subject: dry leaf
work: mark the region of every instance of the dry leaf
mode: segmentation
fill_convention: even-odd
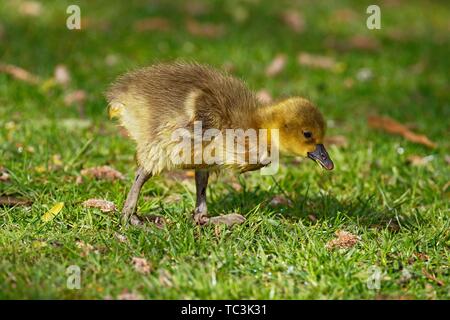
[[[32,201],[27,199],[22,199],[10,196],[0,196],[0,206],[12,207],[17,206],[30,206],[32,203]]]
[[[303,65],[315,68],[328,69],[334,69],[338,66],[334,58],[325,56],[311,54],[304,52],[303,52],[299,54],[298,58],[298,62],[302,65]]]
[[[34,17],[41,15],[42,11],[42,4],[36,1],[24,1],[26,2],[22,2],[19,7],[19,11],[22,15],[31,16],[36,16]]]
[[[55,216],[62,210],[64,206],[64,202],[58,202],[48,211],[41,217],[42,221],[47,222],[48,222],[54,219]]]
[[[81,175],[84,176],[97,179],[98,180],[106,180],[110,181],[119,180],[123,180],[124,178],[123,174],[109,166],[102,166],[98,167],[93,167],[81,170]]]
[[[138,294],[133,292],[129,292],[126,288],[122,293],[117,296],[117,299],[120,300],[142,300],[142,296]]]
[[[348,145],[348,141],[346,137],[341,135],[337,135],[335,136],[329,136],[325,137],[324,142],[325,145],[329,146],[334,145],[337,147],[345,147]]]
[[[427,164],[432,161],[434,157],[432,156],[428,156],[424,157],[417,155],[411,155],[407,157],[407,161],[410,165],[415,166],[423,166]]]
[[[128,240],[126,236],[117,232],[115,232],[114,235],[115,237],[119,242],[126,243]]]
[[[10,180],[10,176],[6,170],[5,168],[1,167],[0,168],[0,182],[6,182]]]
[[[283,196],[278,195],[278,196],[273,197],[269,204],[272,206],[277,206],[281,205],[286,206],[292,206],[292,201]]]
[[[156,215],[145,215],[141,217],[143,218],[142,219],[147,222],[150,223],[154,224],[157,228],[162,229],[163,229],[166,223],[166,221],[164,217]]]
[[[285,67],[287,59],[286,55],[282,54],[278,54],[272,61],[268,67],[267,67],[265,72],[267,76],[272,77],[282,72]]]
[[[85,101],[87,97],[86,92],[83,90],[76,90],[74,91],[69,93],[64,96],[64,103],[68,106],[75,104],[83,104]]]
[[[172,277],[170,273],[163,269],[162,268],[159,272],[159,281],[162,286],[167,287],[171,287],[173,286]]]
[[[349,39],[349,47],[353,49],[356,49],[370,51],[374,51],[379,50],[380,46],[379,42],[375,39],[371,37],[360,35],[356,35]]]
[[[63,85],[68,85],[71,80],[71,78],[68,70],[66,66],[60,64],[56,66],[54,72],[54,76],[56,83]]]
[[[5,73],[10,75],[16,79],[19,80],[32,84],[36,85],[40,83],[41,79],[37,76],[32,74],[24,69],[21,68],[13,65],[5,64],[0,63],[0,71],[1,73]]]
[[[296,11],[291,10],[287,10],[283,12],[281,16],[282,20],[290,29],[296,33],[301,33],[305,28],[305,21],[303,15]]]
[[[99,209],[103,212],[112,212],[116,211],[116,207],[114,203],[110,201],[99,199],[88,199],[82,203],[82,205],[88,208],[95,208]]]
[[[148,261],[144,258],[137,257],[133,257],[132,260],[132,262],[136,271],[142,274],[149,274],[152,268]]]
[[[201,1],[195,1],[189,0],[191,1],[186,1],[184,8],[187,13],[193,16],[203,15],[208,13],[210,11],[210,7],[208,3]]]
[[[273,100],[273,99],[270,93],[265,89],[260,89],[256,94],[257,99],[263,104],[268,104],[272,102]]]
[[[81,249],[81,256],[84,257],[88,256],[93,249],[94,251],[94,247],[91,245],[80,240],[76,242],[76,246],[80,249]]]
[[[443,286],[445,285],[444,281],[437,278],[436,275],[433,274],[428,272],[425,268],[422,268],[422,274],[428,279],[434,282],[439,286]]]
[[[445,158],[446,163],[450,165],[450,156],[448,155],[446,155]]]
[[[420,260],[425,262],[430,260],[429,256],[427,254],[420,252],[415,252],[414,255],[416,258]]]
[[[219,25],[210,23],[200,23],[195,20],[191,19],[187,20],[186,25],[187,31],[191,34],[195,36],[200,36],[210,38],[216,38],[224,35],[225,31],[225,29],[223,25]]]
[[[316,222],[317,221],[317,217],[315,215],[311,214],[309,215],[308,216],[308,217],[312,222]]]
[[[354,246],[360,239],[359,237],[351,233],[345,231],[339,230],[334,234],[336,234],[336,238],[331,240],[326,244],[326,248],[328,249],[341,248],[350,248]]]
[[[420,135],[413,132],[406,126],[399,123],[391,118],[384,116],[370,116],[368,119],[368,123],[370,127],[375,128],[381,129],[389,133],[403,136],[406,139],[412,142],[421,144],[431,148],[436,148],[436,144],[428,139],[425,135]]]
[[[168,31],[171,29],[171,25],[170,21],[165,18],[159,17],[154,17],[136,21],[134,24],[134,30],[135,30],[139,32],[148,31]]]

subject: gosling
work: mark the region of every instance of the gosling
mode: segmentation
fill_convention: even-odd
[[[223,223],[230,225],[243,222],[245,218],[237,214],[230,214],[210,218],[207,213],[206,192],[210,172],[231,169],[238,172],[257,170],[270,165],[274,150],[291,155],[307,157],[317,162],[327,170],[332,170],[334,165],[322,143],[325,132],[325,122],[321,113],[309,100],[299,97],[293,97],[276,103],[266,104],[261,103],[253,92],[241,81],[225,73],[208,66],[195,63],[160,63],[122,75],[111,85],[106,94],[109,106],[109,117],[117,117],[137,146],[137,157],[138,167],[135,178],[122,210],[122,223],[126,224],[135,213],[140,191],[145,183],[151,177],[172,169],[195,169],[196,203],[192,218],[198,225]],[[267,132],[266,140],[257,135],[257,143],[252,145],[248,136],[236,142],[237,148],[231,148],[225,143],[219,143],[218,135],[226,133],[227,129],[241,129],[245,132],[252,129],[256,132]],[[214,132],[217,136],[199,141],[197,131],[200,123],[200,136],[207,132]],[[207,147],[210,157],[215,161],[205,161]],[[184,143],[174,137],[175,132],[179,133]],[[256,157],[251,158],[250,153],[257,148]]]

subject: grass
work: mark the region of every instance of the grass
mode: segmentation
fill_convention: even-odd
[[[445,155],[449,153],[449,57],[448,20],[450,9],[444,1],[429,3],[417,1],[381,3],[383,29],[370,31],[365,25],[367,1],[277,3],[270,1],[236,1],[210,2],[210,13],[197,19],[225,25],[226,34],[216,39],[207,39],[189,34],[183,27],[186,15],[181,6],[132,0],[121,5],[103,1],[78,1],[83,18],[89,18],[90,25],[83,31],[70,31],[65,28],[66,7],[75,1],[42,2],[43,12],[38,18],[17,14],[17,2],[5,1],[0,4],[0,21],[4,31],[0,44],[0,61],[20,66],[45,79],[50,78],[57,63],[66,65],[73,78],[68,88],[54,87],[47,89],[19,81],[0,73],[0,163],[11,175],[10,182],[0,182],[0,195],[13,195],[33,200],[32,207],[0,207],[0,299],[48,298],[67,299],[118,297],[125,289],[148,299],[400,299],[448,299],[450,290],[449,190],[443,189],[450,177]],[[245,224],[233,228],[195,227],[190,219],[194,196],[192,179],[174,179],[167,175],[155,178],[146,184],[139,205],[139,213],[163,215],[168,221],[161,230],[155,226],[120,228],[119,213],[111,214],[81,207],[81,202],[90,198],[105,198],[121,206],[132,181],[135,168],[133,143],[120,135],[115,124],[107,119],[103,91],[114,78],[127,70],[157,61],[177,58],[192,59],[219,67],[226,63],[234,63],[234,74],[245,79],[252,89],[266,88],[276,97],[304,95],[319,105],[329,123],[328,135],[343,135],[349,140],[346,148],[332,147],[329,152],[337,168],[332,172],[325,172],[310,160],[297,164],[286,157],[279,173],[273,177],[264,177],[255,172],[236,177],[226,172],[209,187],[209,209],[211,213],[238,212],[247,217]],[[434,151],[367,127],[366,118],[372,114],[388,115],[401,122],[415,125],[415,131],[425,134],[439,145]],[[83,168],[108,164],[126,174],[126,180],[111,182],[86,179],[80,185],[75,182]],[[296,57],[300,51],[331,56],[342,64],[339,72],[308,68],[297,64]],[[377,51],[333,49],[326,45],[329,39],[342,43],[356,34],[374,38],[381,44]],[[175,26],[170,32],[134,32],[132,26],[134,21],[150,16],[166,16]],[[304,15],[306,26],[304,33],[296,34],[279,21],[278,15],[286,7],[298,8]],[[361,237],[359,243],[351,249],[328,250],[326,246],[337,230],[345,230]],[[82,89],[88,94],[82,122],[78,108],[66,106],[63,101],[66,91]],[[275,77],[266,77],[263,70],[280,51],[289,57],[285,71]],[[66,268],[75,264],[81,268],[81,290],[68,290]],[[135,272],[132,257],[144,257],[152,264],[152,271],[145,275]],[[57,202],[65,202],[63,210],[49,223],[41,222],[41,216]],[[409,155],[434,156],[426,166],[412,166],[405,163]],[[367,282],[375,265],[382,273],[379,289],[368,289]],[[293,207],[269,205],[271,198],[286,194],[293,202]],[[356,15],[347,22],[336,21],[336,11],[350,7]],[[362,67],[371,70],[373,76],[367,81],[356,80]],[[237,10],[248,12],[248,18],[239,24],[233,17]],[[76,244],[80,241],[91,245],[94,249],[87,255]],[[117,57],[117,64],[107,66],[105,59],[109,54]],[[61,155],[62,168],[54,168],[54,155]],[[126,236],[127,242],[117,241],[116,232]],[[241,186],[241,191],[234,190],[232,182]]]

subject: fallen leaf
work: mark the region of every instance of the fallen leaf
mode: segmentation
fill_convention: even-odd
[[[315,215],[311,214],[309,215],[308,216],[308,217],[312,222],[316,222],[317,221],[317,217]]]
[[[119,57],[116,55],[112,54],[108,54],[105,58],[105,64],[109,66],[113,66],[117,64],[119,61]]]
[[[267,67],[265,72],[267,76],[272,77],[282,72],[285,67],[287,59],[286,55],[282,54],[278,54],[272,61],[268,67]]]
[[[370,51],[374,51],[379,50],[380,46],[379,42],[375,39],[374,38],[362,35],[356,35],[352,37],[351,37],[349,41],[349,47],[353,49],[356,49]]]
[[[0,196],[0,206],[10,207],[21,206],[30,206],[32,203],[32,201],[27,199],[22,199],[10,196]]]
[[[300,33],[304,31],[305,27],[305,21],[303,15],[300,13],[291,9],[292,10],[287,10],[282,13],[281,16],[282,21],[294,32],[296,33]]]
[[[34,17],[41,15],[42,11],[42,4],[36,1],[25,1],[21,3],[19,7],[19,11],[22,15],[31,16],[36,16]]]
[[[26,70],[19,67],[13,65],[0,63],[0,71],[1,73],[5,73],[10,75],[14,78],[28,83],[36,85],[40,83],[41,81],[39,77],[35,75],[32,74]]]
[[[225,29],[223,25],[219,25],[210,23],[200,23],[195,20],[191,19],[189,19],[186,23],[186,28],[189,33],[195,36],[198,36],[210,38],[216,38],[224,35],[225,31]]]
[[[123,180],[124,178],[123,174],[113,168],[109,166],[101,166],[97,167],[93,167],[81,170],[81,175],[84,176],[97,179],[98,180],[109,180],[107,181]]]
[[[85,101],[87,97],[86,92],[83,90],[76,90],[66,94],[64,97],[64,103],[68,106],[75,104],[83,104]]]
[[[193,1],[191,0],[186,2],[184,6],[184,10],[189,14],[193,16],[197,16],[206,14],[210,11],[210,7],[209,3],[201,1]]]
[[[159,281],[162,286],[167,287],[172,287],[173,285],[172,278],[171,274],[167,271],[163,269],[162,268],[159,272]]]
[[[41,217],[42,221],[47,222],[48,222],[54,219],[55,216],[62,210],[64,206],[64,202],[58,202],[48,211]]]
[[[126,288],[122,293],[117,296],[117,299],[120,300],[142,300],[142,296],[138,294],[133,292],[129,292]]]
[[[424,135],[420,135],[413,132],[406,126],[399,123],[391,118],[384,116],[370,116],[368,119],[368,123],[370,127],[374,128],[381,129],[389,133],[403,136],[406,139],[412,142],[421,144],[431,148],[436,148],[437,145],[433,142],[429,140],[429,138]]]
[[[358,18],[358,14],[352,9],[348,8],[342,8],[344,9],[339,9],[333,12],[331,18],[334,22],[349,22],[354,21]]]
[[[288,206],[292,206],[292,201],[283,196],[278,195],[274,197],[273,197],[270,202],[269,204],[272,206],[281,206],[279,205]]]
[[[169,31],[171,28],[171,24],[169,20],[165,18],[159,17],[151,17],[153,18],[148,18],[141,20],[135,22],[133,26],[135,30],[139,32],[148,31]]]
[[[68,70],[66,66],[60,64],[55,67],[54,74],[55,82],[61,85],[68,85],[71,80],[71,78]]]
[[[427,164],[432,161],[434,157],[432,156],[427,156],[423,157],[418,155],[411,155],[407,157],[407,161],[410,165],[415,166],[423,166]]]
[[[334,69],[337,67],[337,63],[334,58],[325,56],[311,54],[304,52],[303,52],[299,54],[298,58],[298,62],[302,65],[309,66],[307,67],[326,69]]]
[[[116,211],[116,207],[114,203],[110,201],[99,199],[88,199],[82,203],[83,206],[89,208],[95,208],[99,209],[103,212],[112,212]]]
[[[76,246],[80,249],[81,249],[81,256],[84,257],[88,256],[94,249],[95,248],[91,245],[80,240],[76,242]]]
[[[166,223],[166,221],[164,217],[156,215],[143,215],[142,218],[146,222],[154,224],[157,228],[162,229],[163,229]]]
[[[119,242],[126,243],[128,240],[126,236],[117,232],[115,232],[114,235],[115,237]]]
[[[10,180],[10,176],[6,170],[5,168],[1,167],[0,168],[0,182],[6,182]]]
[[[346,137],[341,135],[337,135],[335,136],[329,136],[325,137],[324,142],[325,145],[329,146],[334,145],[337,147],[345,147],[348,145],[348,141]]]
[[[430,260],[429,256],[427,254],[420,252],[415,252],[414,255],[416,258],[420,260],[425,262]]]
[[[446,155],[445,158],[446,163],[450,165],[450,156],[448,155]]]
[[[346,231],[339,230],[334,234],[336,234],[336,238],[331,240],[326,244],[326,248],[328,249],[343,248],[350,248],[357,244],[357,243],[360,239],[361,238],[351,233]]]
[[[443,286],[445,285],[444,281],[437,278],[436,275],[433,274],[428,272],[425,268],[422,268],[422,274],[428,279],[434,282],[439,286]]]
[[[265,89],[262,89],[257,92],[256,91],[256,96],[259,101],[264,104],[268,104],[272,102],[273,100],[273,99],[270,93]]]
[[[149,274],[152,268],[148,261],[144,258],[137,257],[133,257],[132,260],[132,262],[136,271],[142,274]]]

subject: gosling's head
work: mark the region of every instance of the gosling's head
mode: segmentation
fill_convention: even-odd
[[[324,168],[328,170],[332,170],[334,165],[327,152],[323,144],[324,137],[326,128],[324,118],[318,109],[307,99],[294,97],[269,106],[264,107],[263,117],[262,118],[263,126],[267,128],[275,128],[279,129],[279,147],[282,152],[298,156],[308,157],[317,162]]]

